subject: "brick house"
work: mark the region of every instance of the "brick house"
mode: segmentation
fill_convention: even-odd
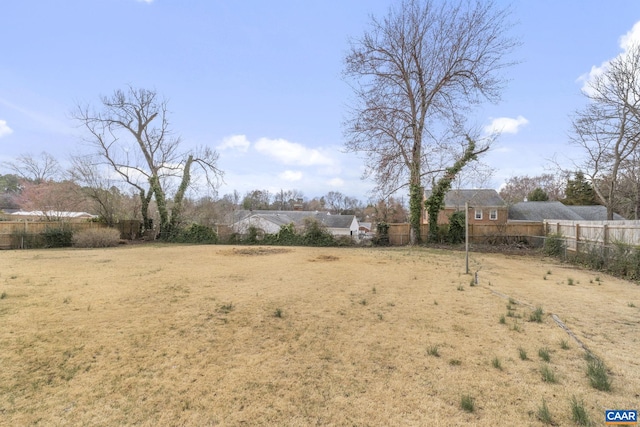
[[[468,203],[469,209],[468,216],[469,224],[506,224],[508,217],[508,206],[500,196],[496,190],[490,189],[460,189],[456,190],[451,190],[446,194],[444,202],[445,208],[438,214],[438,224],[448,224],[450,215],[457,211],[464,211],[465,203]],[[428,214],[425,208],[422,221],[424,224],[428,224]],[[431,194],[431,190],[425,190],[425,201]]]

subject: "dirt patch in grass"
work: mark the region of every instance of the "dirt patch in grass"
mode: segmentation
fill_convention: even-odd
[[[13,425],[275,425],[365,425],[448,426],[541,425],[536,415],[543,400],[557,425],[572,425],[571,398],[581,400],[593,420],[600,420],[606,408],[637,408],[640,373],[637,350],[640,344],[640,286],[584,270],[561,268],[551,260],[494,254],[472,254],[470,266],[478,275],[478,285],[470,286],[472,276],[464,274],[464,253],[422,249],[286,248],[168,245],[143,245],[94,250],[2,251],[0,278],[0,367],[0,424]],[[583,350],[550,317],[555,314],[608,368],[612,381],[611,392],[598,391],[590,387]],[[543,381],[539,349],[549,350],[549,366],[557,382]],[[538,306],[544,309],[540,323],[527,321]],[[473,399],[473,413],[460,407],[463,396]],[[335,256],[333,262],[307,262]],[[439,358],[429,354],[436,347]]]
[[[339,257],[333,255],[321,254],[323,255],[318,255],[316,258],[308,260],[311,262],[322,261],[336,261],[340,259]]]
[[[292,249],[284,248],[262,247],[244,247],[240,248],[234,248],[226,254],[231,255],[246,255],[250,256],[263,255],[268,255],[288,253]]]

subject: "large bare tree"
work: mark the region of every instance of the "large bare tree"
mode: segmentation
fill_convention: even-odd
[[[367,176],[374,176],[378,187],[389,193],[408,186],[410,198],[411,242],[419,242],[423,192],[423,180],[427,175],[434,182],[436,173],[444,174],[448,166],[463,156],[466,146],[458,152],[456,158],[450,158],[451,146],[467,141],[466,135],[477,141],[477,135],[464,126],[464,116],[472,106],[485,100],[497,101],[505,82],[500,72],[511,63],[503,59],[518,43],[507,34],[509,10],[498,8],[493,1],[467,0],[398,0],[383,19],[371,18],[369,29],[359,38],[352,41],[345,59],[345,78],[353,87],[355,99],[345,125],[346,149],[366,154]],[[478,144],[476,155],[486,150],[486,144]]]
[[[588,177],[598,197],[607,208],[607,217],[610,221],[620,202],[620,195],[618,189],[620,179],[626,170],[630,171],[635,165],[640,147],[640,46],[633,46],[624,54],[619,56],[607,64],[600,73],[588,81],[582,92],[589,103],[572,118],[571,143],[581,148],[584,155],[581,163],[575,165]]]
[[[137,189],[140,198],[143,221],[146,228],[150,226],[148,210],[151,198],[155,196],[160,222],[160,236],[169,236],[179,224],[184,196],[191,181],[193,165],[200,166],[208,185],[215,189],[223,173],[217,168],[218,153],[205,146],[194,151],[186,151],[182,149],[181,139],[172,133],[168,118],[167,101],[160,98],[155,91],[128,87],[127,90],[117,90],[110,96],[101,96],[100,109],[96,110],[87,105],[78,105],[72,115],[89,133],[88,142],[108,165],[128,184]],[[169,190],[172,183],[177,186],[171,206],[169,202]]]
[[[37,184],[57,179],[61,177],[61,169],[59,163],[55,157],[44,151],[38,156],[28,153],[20,154],[14,161],[7,161],[1,164],[21,178]]]

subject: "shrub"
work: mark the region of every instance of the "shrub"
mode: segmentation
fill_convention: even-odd
[[[72,241],[73,233],[67,226],[63,226],[59,228],[48,229],[42,233],[44,240],[44,247],[49,248],[68,247],[72,246]]]
[[[312,218],[306,218],[304,221],[304,227],[303,240],[304,244],[311,246],[335,246],[336,242],[333,236],[322,223]]]
[[[555,233],[553,234],[549,234],[546,238],[544,244],[544,254],[551,256],[560,256],[564,254],[565,246],[564,240],[561,234]]]
[[[465,211],[457,211],[449,216],[448,241],[451,243],[455,244],[463,242],[465,238]]]
[[[170,240],[170,241],[178,243],[212,244],[217,243],[218,239],[217,234],[212,227],[196,224],[195,223],[185,228],[178,230]]]
[[[389,246],[390,242],[389,241],[389,236],[388,231],[390,227],[388,223],[384,222],[379,222],[376,227],[376,231],[377,231],[376,235],[373,240],[373,244],[380,246]]]
[[[73,246],[85,248],[91,248],[110,247],[118,245],[120,240],[120,234],[118,230],[111,228],[91,228],[74,233],[72,240]]]

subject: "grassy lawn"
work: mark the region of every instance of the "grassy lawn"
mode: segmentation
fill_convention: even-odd
[[[478,286],[471,286],[473,276],[464,274],[464,253],[421,249],[289,248],[212,246],[146,245],[94,250],[0,251],[0,425],[140,425],[217,425],[498,426],[575,425],[572,409],[579,405],[595,425],[604,425],[604,409],[639,409],[640,371],[640,287],[628,282],[563,265],[547,259],[496,254],[473,254],[469,267],[478,273]],[[594,389],[587,374],[588,361],[582,343],[603,366],[610,391]],[[552,319],[553,314],[576,336],[572,337]]]

